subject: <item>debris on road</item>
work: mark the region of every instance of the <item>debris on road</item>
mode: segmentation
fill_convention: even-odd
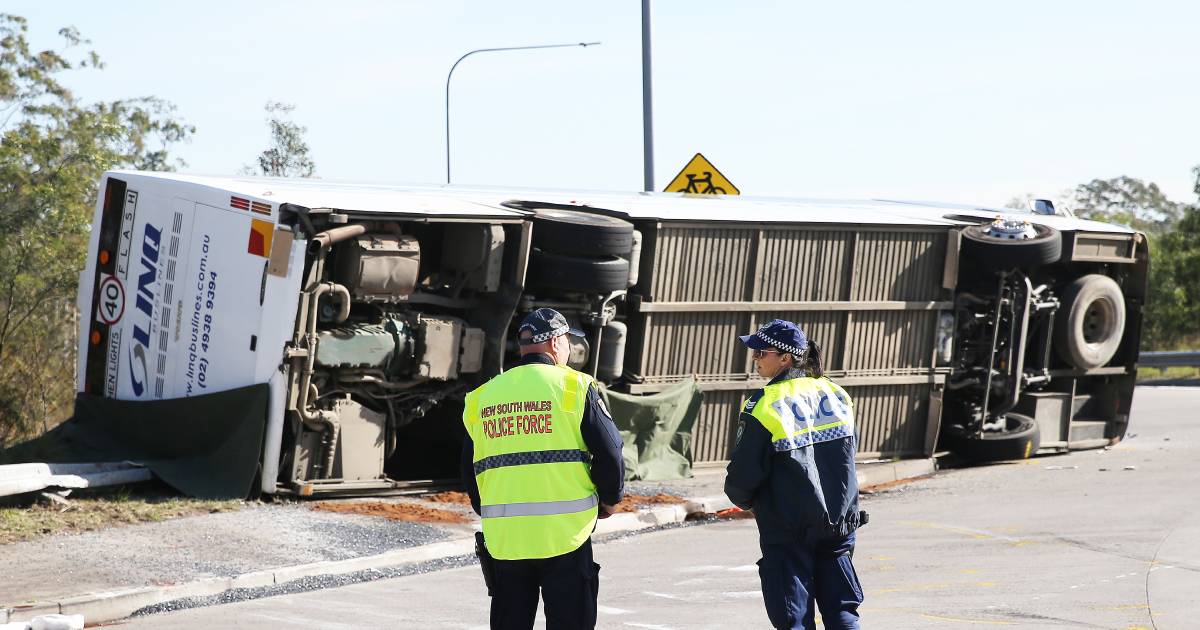
[[[714,516],[718,519],[750,519],[754,518],[753,512],[749,510],[743,510],[737,507],[733,507],[716,512]]]
[[[640,506],[655,505],[681,504],[687,501],[680,497],[663,493],[659,493],[654,495],[649,495],[627,494],[615,507],[614,512],[620,513],[637,512]]]
[[[1134,471],[1138,468],[1134,465],[1128,465],[1123,468],[1123,470],[1130,471]]]
[[[153,476],[150,470],[129,462],[111,462],[105,463],[65,464],[29,463],[0,465],[0,496],[10,496],[39,491],[48,488],[68,488],[75,489],[126,484],[150,480]]]
[[[386,519],[413,522],[466,524],[472,521],[465,513],[426,507],[417,504],[379,501],[361,502],[346,502],[322,501],[311,505],[313,509],[330,512],[382,517]]]
[[[465,492],[457,491],[446,491],[427,495],[420,498],[436,503],[444,503],[467,506],[471,506],[470,498]]]

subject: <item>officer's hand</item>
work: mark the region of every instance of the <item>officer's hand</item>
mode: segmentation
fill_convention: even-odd
[[[609,505],[600,502],[598,510],[598,518],[603,519],[607,518],[612,515],[615,511],[615,506]]]

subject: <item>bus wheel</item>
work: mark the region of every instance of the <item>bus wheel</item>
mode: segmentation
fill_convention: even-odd
[[[1004,270],[1019,267],[1036,267],[1057,262],[1061,256],[1061,235],[1059,231],[1046,226],[1015,221],[998,220],[992,223],[969,226],[962,230],[961,250],[963,255],[970,258],[987,270]]]
[[[1078,369],[1091,369],[1100,367],[1109,362],[1117,351],[1122,339],[1126,315],[1124,299],[1119,285],[1111,278],[1098,274],[1089,274],[1076,279],[1063,291],[1062,310],[1056,319],[1055,344],[1059,356]]]
[[[1024,459],[1030,458],[1038,449],[1040,444],[1040,431],[1037,422],[1028,416],[1010,412],[1005,416],[1005,429],[1001,431],[985,431],[981,435],[970,437],[966,435],[962,427],[956,425],[945,427],[944,443],[950,450],[967,459],[979,462]]]
[[[612,256],[597,257],[593,258],[567,255],[534,249],[530,255],[526,281],[527,286],[536,288],[593,293],[605,293],[626,289],[629,272],[629,261],[623,258]]]
[[[542,250],[587,257],[617,256],[628,259],[633,246],[633,224],[620,218],[599,214],[554,208],[538,208],[534,213],[532,241],[533,246]]]

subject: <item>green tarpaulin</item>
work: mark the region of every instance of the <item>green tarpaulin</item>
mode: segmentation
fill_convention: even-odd
[[[200,498],[244,498],[258,493],[253,486],[262,450],[269,396],[269,385],[260,384],[218,393],[177,399],[146,401],[122,401],[84,394],[77,395],[74,417],[44,435],[0,453],[0,463],[44,462],[58,463],[129,461],[144,465],[165,482],[183,493]]]
[[[662,480],[692,477],[692,433],[702,400],[702,394],[693,379],[688,379],[667,390],[653,395],[632,395],[613,392],[601,387],[600,391],[623,438],[626,476],[627,480]]]

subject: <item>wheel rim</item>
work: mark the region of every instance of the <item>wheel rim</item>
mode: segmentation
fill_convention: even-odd
[[[1090,303],[1085,310],[1082,325],[1082,331],[1085,342],[1092,347],[1101,345],[1111,337],[1113,324],[1115,317],[1115,308],[1110,300],[1102,298]]]
[[[1029,240],[1037,238],[1040,234],[1034,225],[1029,220],[1009,219],[999,217],[984,228],[983,233],[994,238],[1008,240]]]

